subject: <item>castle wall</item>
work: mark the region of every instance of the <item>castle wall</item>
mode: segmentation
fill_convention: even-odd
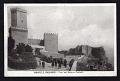
[[[33,45],[40,45],[40,41],[42,40],[39,39],[28,39],[28,44]]]
[[[44,36],[44,38],[45,50],[51,52],[58,52],[58,35],[56,34],[49,33],[45,33]]]
[[[86,55],[87,56],[91,55],[92,48],[90,46],[86,45],[82,45],[82,53]]]

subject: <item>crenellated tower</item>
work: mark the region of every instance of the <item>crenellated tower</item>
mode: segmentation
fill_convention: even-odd
[[[58,52],[58,34],[52,33],[44,33],[44,40],[45,50],[51,52]]]

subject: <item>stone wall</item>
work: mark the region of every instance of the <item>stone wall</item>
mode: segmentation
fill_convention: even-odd
[[[40,39],[28,39],[28,44],[33,45],[40,45]]]

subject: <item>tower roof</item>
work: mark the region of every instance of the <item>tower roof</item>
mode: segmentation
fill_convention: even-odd
[[[11,10],[15,11],[19,11],[25,13],[27,13],[27,10],[21,8],[15,7],[17,8],[11,8]]]

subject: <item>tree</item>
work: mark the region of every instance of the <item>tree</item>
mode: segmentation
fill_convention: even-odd
[[[16,51],[17,49],[17,53],[21,54],[23,52],[32,52],[33,50],[31,46],[27,45],[26,45],[23,43],[19,43],[17,46]]]
[[[30,45],[26,45],[25,48],[25,52],[32,52],[33,50],[31,46]]]
[[[40,42],[40,46],[44,46],[44,40],[41,40]]]
[[[8,54],[12,54],[11,53],[15,46],[15,41],[11,36],[9,37],[8,38]]]
[[[9,28],[9,32],[8,43],[8,53],[9,55],[14,48],[15,46],[15,41],[12,37],[11,28]]]

